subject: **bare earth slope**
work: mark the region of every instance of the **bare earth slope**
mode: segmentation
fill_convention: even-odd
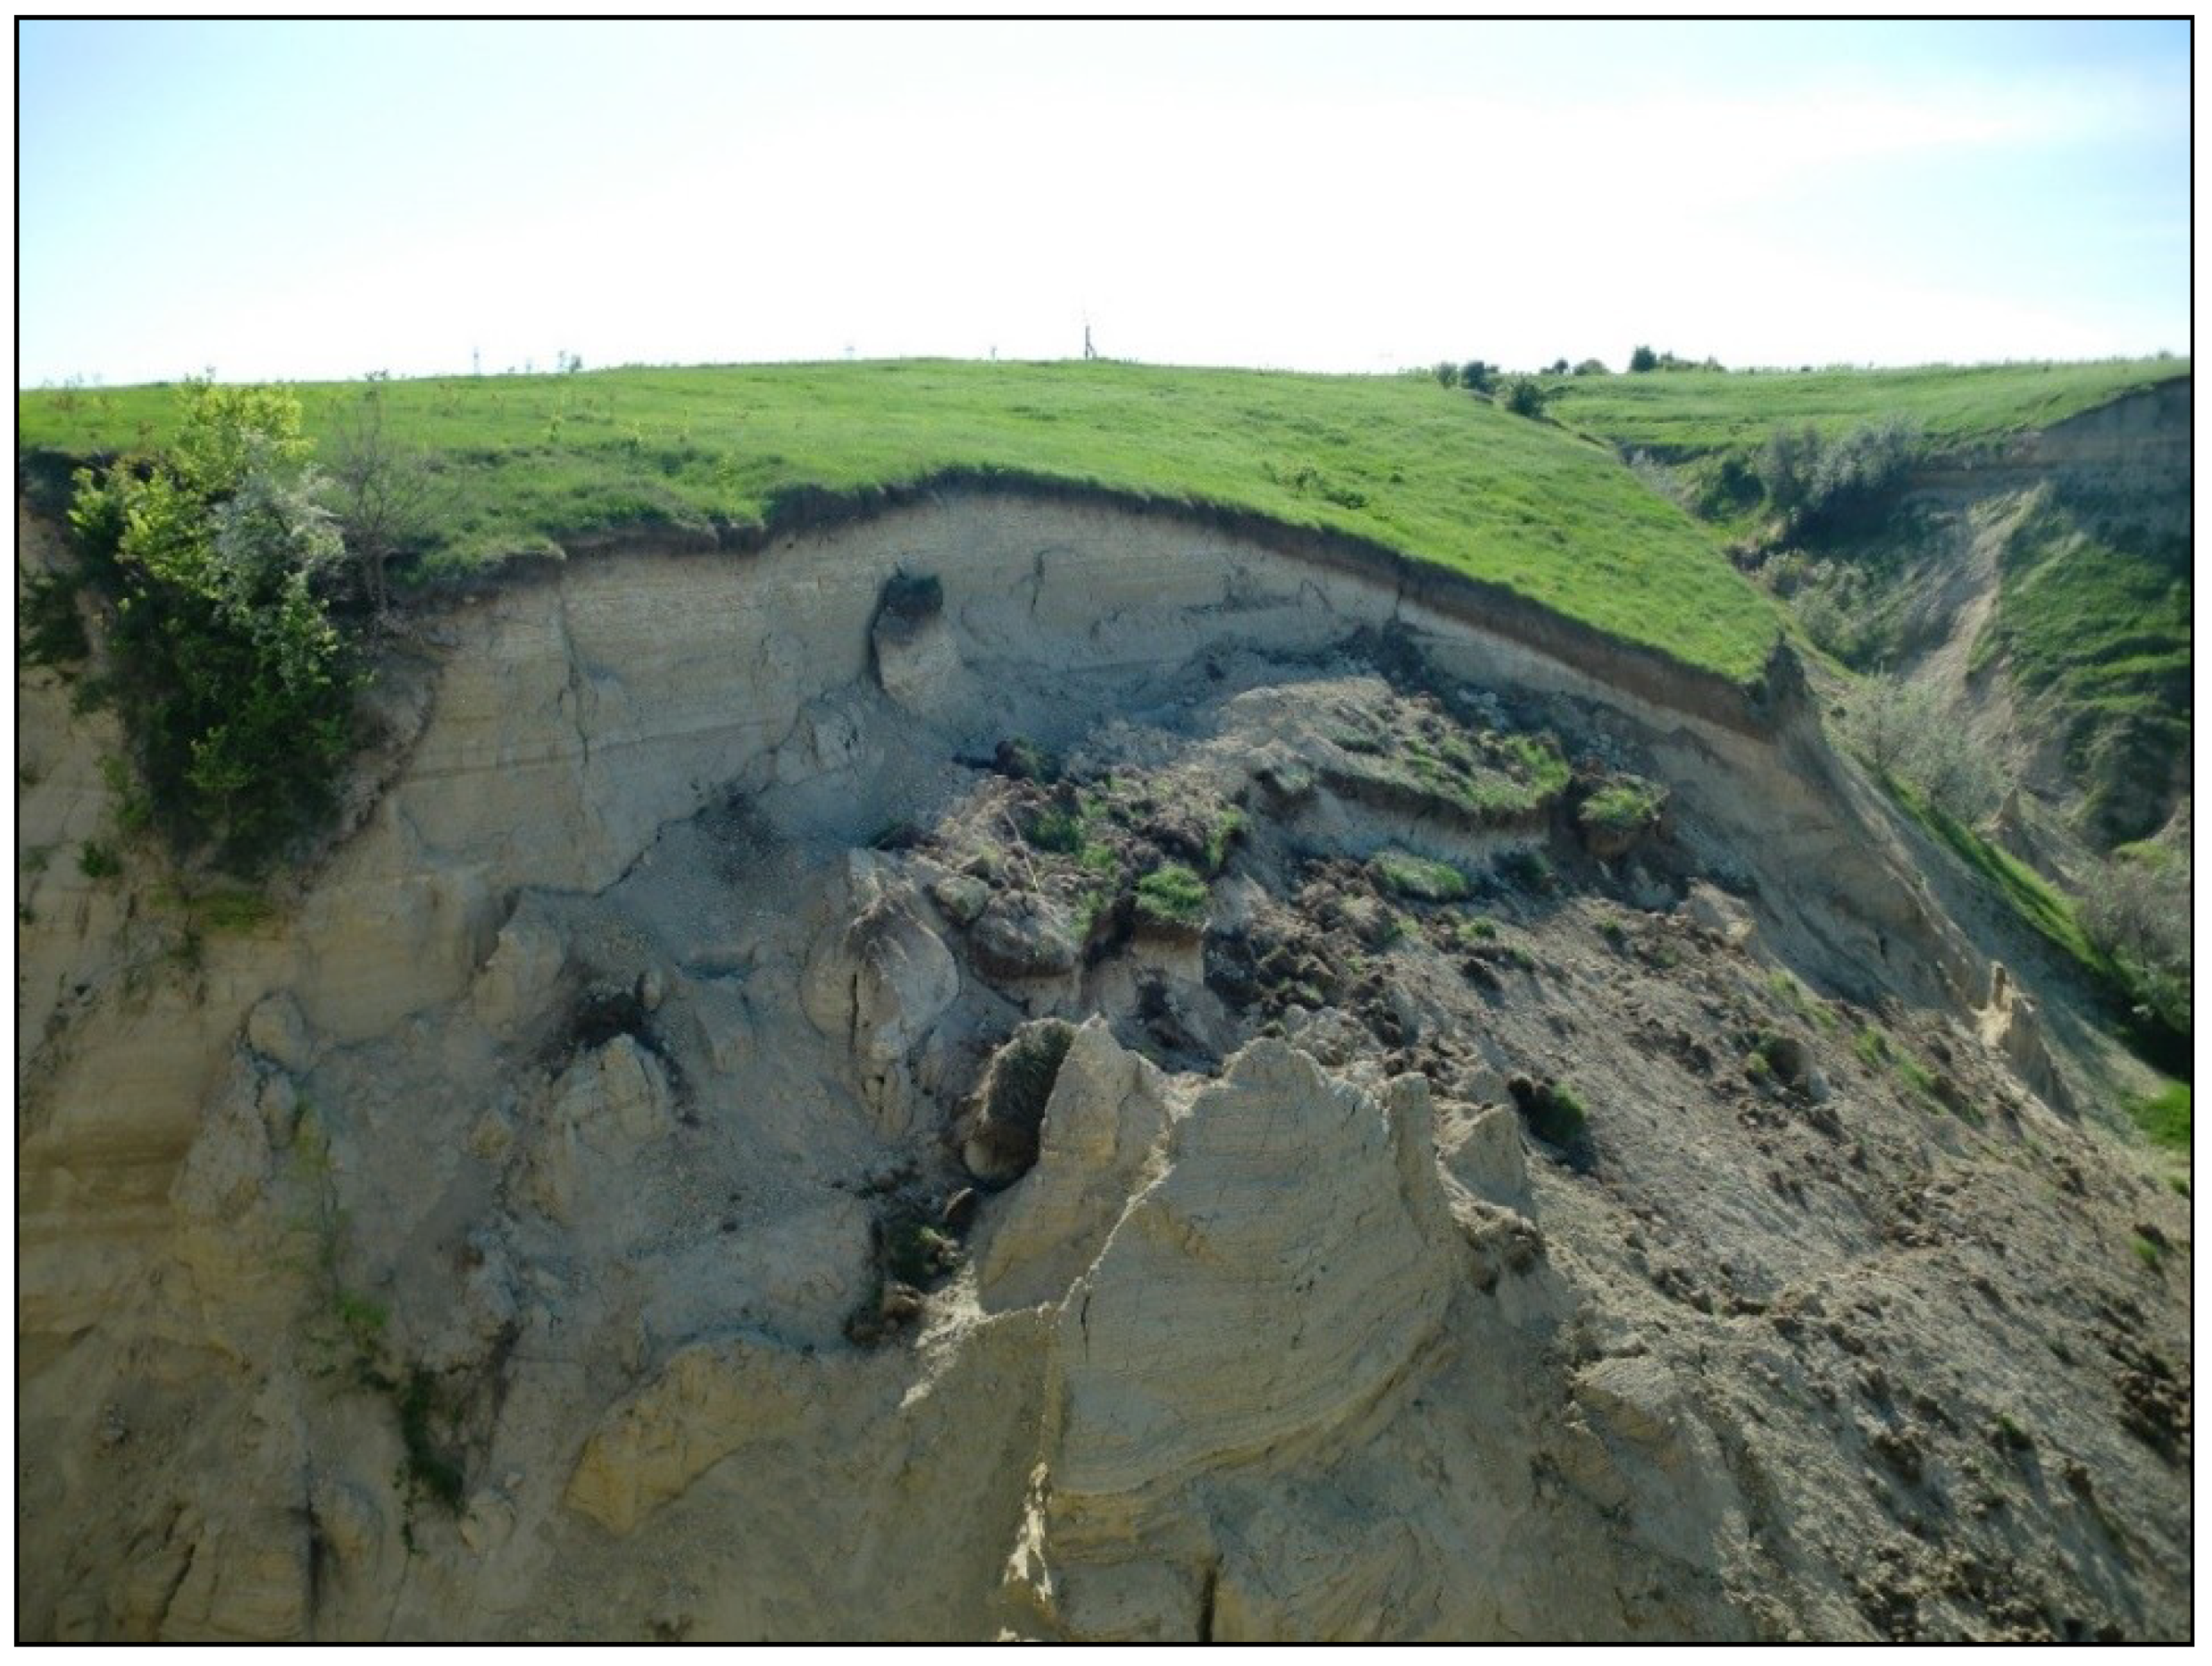
[[[19,1575],[23,1635],[76,1638],[432,1637],[2167,1636],[2190,1625],[2188,1209],[2078,1112],[2097,1084],[2047,1047],[2034,1000],[1939,911],[1872,795],[1828,749],[1784,661],[1754,700],[1583,653],[1203,525],[1015,496],[953,496],[732,560],[640,553],[550,568],[425,617],[382,676],[384,786],[280,917],[182,955],[151,873],[87,880],[72,854],[101,825],[100,735],[43,672],[24,678],[20,956]]]

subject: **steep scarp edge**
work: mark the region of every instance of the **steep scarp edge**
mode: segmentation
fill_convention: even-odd
[[[518,574],[429,614],[382,692],[396,736],[388,782],[280,915],[180,956],[151,874],[92,880],[69,856],[99,827],[101,733],[46,672],[20,677],[19,1531],[25,1635],[61,1636],[2176,1635],[2187,1625],[2187,1210],[2073,1113],[2094,1085],[2043,1042],[2033,1001],[1945,917],[1779,663],[1759,704],[1718,680],[1533,627],[1482,591],[1286,553],[1241,528],[1057,495],[960,489],[720,559],[640,548]]]

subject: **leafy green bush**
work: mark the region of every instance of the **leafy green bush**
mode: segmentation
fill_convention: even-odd
[[[1809,423],[1799,429],[1778,428],[1771,435],[1755,466],[1770,504],[1782,515],[1791,534],[1801,537],[1838,531],[1873,513],[1905,477],[1920,438],[1918,426],[1895,415],[1829,439]]]
[[[1544,385],[1533,376],[1521,376],[1510,379],[1504,386],[1504,404],[1507,410],[1515,415],[1531,418],[1541,417],[1548,397]]]
[[[354,740],[353,700],[360,680],[314,586],[343,555],[334,522],[314,501],[315,479],[303,470],[297,400],[277,390],[219,388],[187,382],[182,423],[168,453],[79,473],[71,517],[84,570],[107,594],[113,673],[103,688],[120,715],[154,823],[182,855],[207,848],[219,867],[256,875],[327,816]]]

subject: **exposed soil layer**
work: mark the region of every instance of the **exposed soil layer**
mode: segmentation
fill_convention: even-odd
[[[516,577],[426,619],[380,687],[389,738],[352,831],[272,918],[177,955],[178,926],[144,858],[95,881],[68,854],[101,827],[100,731],[43,672],[25,678],[21,931],[19,1521],[23,1634],[56,1637],[2179,1637],[2190,1624],[2188,1204],[2097,1123],[2095,1063],[1934,903],[1875,796],[1833,755],[1781,664],[1759,707],[1628,652],[1544,636],[1478,599],[1304,559],[1188,516],[967,491],[776,541],[742,562],[635,551]]]

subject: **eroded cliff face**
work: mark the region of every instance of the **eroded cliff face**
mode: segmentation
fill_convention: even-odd
[[[183,954],[151,868],[91,881],[73,854],[102,826],[101,732],[43,672],[20,679],[19,1569],[25,1635],[87,1637],[2171,1635],[2188,1622],[2187,1210],[2079,1116],[2097,1085],[2046,1038],[2035,1003],[1944,916],[1779,668],[1759,703],[1554,650],[1467,605],[1188,522],[1025,498],[963,495],[733,558],[634,552],[541,571],[423,617],[379,679],[387,740],[357,794],[357,825],[273,917]],[[1577,807],[1622,778],[1663,784],[1665,814],[1604,839]],[[1563,737],[1574,781],[1530,784],[1538,732]]]

